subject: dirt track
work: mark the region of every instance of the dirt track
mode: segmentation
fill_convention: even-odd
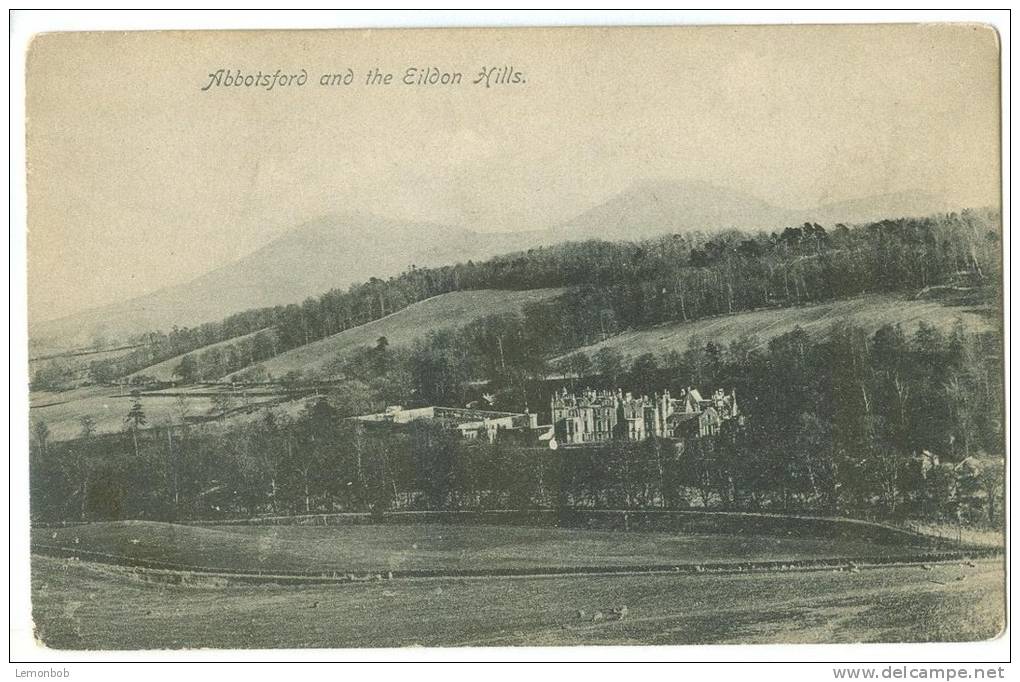
[[[732,561],[622,566],[547,566],[518,568],[406,570],[370,572],[356,571],[286,571],[256,572],[184,565],[85,550],[39,544],[32,547],[32,553],[55,558],[68,558],[142,571],[161,581],[181,584],[184,575],[205,576],[234,583],[253,584],[323,584],[365,582],[373,580],[518,577],[558,577],[608,575],[698,574],[703,573],[724,574],[750,572],[842,570],[854,572],[871,568],[908,567],[965,562],[974,559],[988,559],[1002,555],[998,549],[974,549],[967,551],[905,553],[899,556],[841,557],[775,561]]]
[[[209,579],[178,585],[151,581],[129,569],[35,555],[33,559],[33,613],[38,636],[47,646],[66,649],[303,648],[406,646],[467,646],[851,642],[970,641],[995,637],[1004,625],[1004,576],[1001,561],[954,562],[922,566],[877,567],[865,570],[765,571],[736,573],[609,575],[371,581],[358,585],[234,585]],[[611,614],[627,605],[626,617],[615,620]]]

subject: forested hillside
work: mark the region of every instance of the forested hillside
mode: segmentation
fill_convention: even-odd
[[[970,334],[959,326],[947,334],[924,324],[911,334],[889,325],[870,335],[851,325],[836,324],[821,341],[798,330],[779,336],[760,349],[707,343],[676,354],[667,370],[637,362],[607,375],[587,377],[586,384],[647,392],[691,386],[723,386],[736,391],[747,427],[725,432],[718,438],[694,440],[682,452],[669,441],[616,442],[582,452],[518,446],[510,442],[467,441],[434,423],[422,420],[408,430],[370,430],[342,418],[357,411],[354,392],[376,390],[355,379],[309,402],[298,416],[267,408],[257,420],[193,424],[167,421],[141,431],[145,407],[132,408],[125,431],[98,436],[84,420],[79,439],[51,443],[45,429],[35,429],[31,449],[33,518],[40,520],[177,519],[382,509],[404,506],[425,509],[568,507],[597,508],[712,508],[810,512],[886,518],[967,519],[974,523],[1001,523],[1003,471],[1002,348],[997,334]],[[395,358],[378,348],[369,352],[359,370],[382,384],[396,377]],[[436,374],[426,384],[438,391],[462,391],[468,387]]]
[[[629,362],[646,353],[660,354],[673,350],[683,351],[691,345],[711,341],[721,346],[753,339],[763,347],[773,338],[800,328],[815,339],[826,335],[835,321],[849,322],[871,334],[886,325],[901,325],[904,329],[915,330],[920,323],[926,323],[948,334],[958,322],[967,330],[975,332],[989,331],[998,328],[997,309],[993,287],[974,291],[964,299],[944,294],[918,297],[905,294],[872,294],[789,307],[766,309],[707,317],[690,322],[672,321],[653,326],[627,330],[594,344],[582,347],[568,355],[553,359],[550,364],[567,372],[578,373],[577,362],[584,363],[582,356],[595,357],[601,353],[618,354],[622,360]]]
[[[550,301],[562,293],[562,289],[533,289],[518,291],[480,289],[447,293],[415,303],[393,314],[290,350],[227,377],[230,381],[265,381],[274,378],[334,378],[343,359],[356,351],[375,346],[382,338],[391,349],[408,348],[419,339],[431,333],[447,329],[460,329],[479,319],[493,315],[518,314],[527,306]]]
[[[97,432],[95,415],[80,413],[78,437],[58,442],[34,411],[32,450],[33,514],[39,519],[186,518],[264,513],[381,509],[404,505],[433,509],[517,506],[682,507],[801,510],[944,520],[961,513],[973,520],[1000,521],[1004,417],[998,216],[981,211],[826,230],[812,223],[777,233],[669,236],[637,242],[578,242],[433,269],[416,268],[386,281],[377,279],[295,305],[249,311],[214,325],[150,335],[146,348],[93,364],[94,379],[118,379],[153,362],[191,354],[201,362],[207,346],[252,365],[350,329],[357,341],[318,358],[310,371],[285,378],[299,401],[252,406],[245,420],[220,419],[228,410],[214,404],[200,420],[147,408],[146,396],[117,394],[124,414],[107,415],[120,432]],[[746,425],[690,444],[685,451],[654,439],[570,454],[501,441],[468,443],[436,425],[417,425],[409,431],[365,431],[343,417],[382,409],[386,404],[456,406],[483,400],[502,410],[546,412],[550,391],[569,384],[646,393],[693,386],[736,390]],[[411,304],[451,292],[479,292],[514,291],[515,305],[479,304],[454,327],[404,313]],[[408,338],[392,345],[371,321],[390,316],[389,320],[418,320]],[[669,347],[651,353],[641,334],[680,334]],[[713,334],[711,324],[742,324],[748,333]],[[176,375],[183,384],[201,377],[184,367]],[[772,316],[773,330],[747,321]],[[683,336],[692,327],[706,333]]]
[[[570,242],[489,259],[434,268],[413,268],[390,280],[373,279],[345,290],[334,290],[299,304],[256,309],[194,328],[154,331],[136,340],[145,345],[124,356],[91,363],[93,381],[111,382],[170,358],[269,328],[275,340],[247,353],[252,364],[391,314],[413,303],[447,292],[486,289],[568,288],[564,296],[529,315],[545,332],[546,339],[538,350],[548,358],[628,330],[673,321],[689,321],[726,313],[806,304],[872,293],[917,293],[969,288],[1000,281],[999,216],[989,211],[968,211],[920,219],[887,220],[854,227],[839,225],[830,230],[811,223],[777,232],[671,235],[635,242]]]

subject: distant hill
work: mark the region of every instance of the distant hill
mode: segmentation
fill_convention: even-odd
[[[410,266],[439,266],[571,240],[599,239],[612,240],[637,239],[660,234],[732,228],[773,230],[807,221],[829,224],[926,214],[946,209],[937,199],[920,193],[892,194],[800,210],[777,207],[745,193],[698,181],[643,181],[553,228],[511,233],[484,233],[428,222],[403,222],[366,214],[343,213],[321,217],[301,225],[245,257],[188,282],[125,301],[59,319],[29,324],[33,342],[55,348],[88,345],[97,335],[120,340],[129,334],[189,326],[221,319],[230,314],[253,308],[292,303],[374,277],[383,278],[396,275]]]
[[[666,233],[710,232],[735,228],[749,231],[764,230],[770,231],[811,221],[831,226],[840,222],[854,223],[893,218],[927,215],[949,209],[946,204],[931,195],[917,192],[894,193],[823,205],[810,209],[792,209],[775,206],[748,194],[700,181],[646,181],[638,183],[541,236],[550,242],[596,238],[610,240],[640,239]]]
[[[513,238],[506,235],[478,235],[465,230],[432,223],[406,223],[364,214],[346,213],[323,217],[300,226],[245,257],[181,285],[170,287],[138,298],[51,321],[32,324],[30,332],[33,338],[49,338],[80,345],[88,344],[97,332],[115,338],[135,333],[196,325],[251,308],[302,302],[305,298],[371,278],[396,275],[412,265],[435,266],[491,255],[497,249],[513,250]]]
[[[609,240],[639,239],[665,233],[684,233],[694,231],[716,231],[729,228],[772,229],[796,221],[800,214],[777,207],[746,194],[700,181],[675,182],[659,181],[646,181],[635,185],[552,230],[548,238],[552,240],[599,238]]]
[[[987,331],[993,328],[991,317],[995,312],[992,306],[969,307],[948,305],[935,300],[876,295],[871,295],[819,304],[730,314],[688,322],[674,322],[653,327],[624,332],[599,343],[577,349],[591,355],[603,348],[613,348],[630,360],[644,353],[658,354],[672,350],[684,352],[695,338],[702,343],[710,341],[724,347],[743,338],[755,337],[763,348],[770,339],[792,331],[798,326],[814,337],[825,336],[836,321],[846,320],[872,334],[885,324],[901,324],[905,333],[912,334],[922,320],[947,333],[959,318],[970,331]]]
[[[380,336],[385,336],[391,347],[406,346],[435,330],[460,327],[484,316],[520,310],[524,305],[550,299],[563,292],[559,289],[538,289],[523,291],[480,290],[448,293],[422,301],[378,320],[352,328],[313,343],[293,349],[258,364],[276,379],[292,371],[311,373],[320,371],[343,354],[359,348],[374,346]],[[226,377],[231,379],[243,374],[243,370]]]
[[[798,211],[802,218],[801,223],[807,221],[828,225],[839,223],[860,223],[908,217],[917,217],[960,209],[930,194],[919,192],[902,192],[878,195],[847,201],[823,204],[815,209]]]

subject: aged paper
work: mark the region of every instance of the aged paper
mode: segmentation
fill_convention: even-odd
[[[35,36],[27,58],[26,95],[30,444],[14,456],[29,459],[33,621],[40,646],[60,650],[255,649],[982,641],[1005,628],[1005,462],[999,44],[994,28],[975,24],[879,25],[54,33]]]

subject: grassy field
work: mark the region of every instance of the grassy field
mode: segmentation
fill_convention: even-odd
[[[441,525],[257,526],[197,527],[131,520],[34,531],[33,542],[163,562],[211,568],[262,571],[319,571],[360,572],[432,569],[489,569],[543,567],[618,566],[727,561],[780,560],[866,556],[899,556],[911,550],[902,544],[878,544],[871,541],[788,536],[703,534],[691,535],[660,532],[624,532],[508,526]]]
[[[93,362],[117,358],[131,353],[137,346],[122,347],[106,350],[95,351],[87,349],[55,349],[30,345],[29,374],[34,377],[36,372],[40,368],[54,364],[62,368],[72,383],[86,382],[89,378],[89,366]]]
[[[436,330],[461,327],[481,317],[520,310],[524,305],[550,299],[563,292],[559,289],[538,289],[526,291],[486,290],[454,292],[427,299],[381,319],[347,330],[313,343],[293,349],[261,363],[262,367],[274,377],[280,377],[291,371],[314,372],[321,370],[344,353],[362,347],[373,347],[379,337],[385,336],[391,345],[396,347],[409,345],[416,339]],[[227,376],[228,380],[244,371]]]
[[[142,369],[128,376],[129,379],[134,377],[141,376],[151,377],[158,381],[165,382],[175,381],[175,377],[173,373],[184,357],[188,355],[195,357],[209,350],[226,348],[239,342],[253,339],[257,337],[271,332],[271,328],[266,328],[248,334],[228,339],[196,349],[188,353],[177,356]]]
[[[929,571],[919,567],[867,569],[857,573],[828,571],[760,574],[401,580],[317,587],[189,587],[142,582],[128,571],[73,561],[34,557],[32,575],[33,615],[38,638],[54,649],[305,648],[436,646],[592,645],[956,641],[991,639],[1001,632],[1004,621],[1004,575],[1001,562],[981,561],[973,567],[957,564],[938,565]],[[593,621],[592,614],[627,606],[625,619]]]
[[[118,387],[91,386],[64,392],[33,392],[30,396],[30,420],[44,420],[49,428],[51,440],[65,440],[78,437],[81,431],[80,418],[87,416],[95,420],[96,432],[100,434],[123,431],[125,415],[131,410],[132,399],[127,389]],[[142,403],[149,425],[158,425],[172,419],[179,422],[179,406],[176,400],[168,397],[142,397]],[[214,404],[208,396],[196,396],[186,399],[187,410],[192,414],[206,414]]]
[[[685,350],[692,339],[711,340],[724,345],[744,337],[756,337],[762,343],[799,326],[815,336],[825,333],[836,320],[848,320],[872,332],[884,323],[900,323],[911,333],[922,319],[948,331],[958,318],[971,330],[989,330],[991,323],[987,306],[954,306],[930,299],[920,300],[881,296],[868,296],[816,305],[734,314],[688,323],[672,323],[646,329],[628,331],[581,350],[592,354],[604,346],[614,348],[631,358],[645,352],[660,352],[671,349]],[[292,350],[260,364],[276,378],[290,371],[314,372],[321,371],[346,352],[373,345],[380,336],[386,336],[392,346],[407,345],[430,331],[463,325],[482,315],[517,310],[528,303],[546,300],[560,294],[559,288],[525,291],[502,291],[488,290],[457,292],[431,298],[381,319]],[[59,392],[33,392],[30,397],[32,419],[45,420],[55,441],[73,438],[80,432],[80,418],[87,415],[96,420],[98,434],[123,430],[123,421],[132,400],[125,389],[94,386]],[[173,418],[180,421],[180,407],[172,395],[153,392],[143,395],[143,406],[152,426]],[[213,404],[208,389],[185,388],[187,412],[192,415],[208,415]],[[180,357],[139,371],[167,379]],[[297,415],[305,401],[298,400],[281,406],[281,410]],[[238,378],[244,371],[226,377]]]
[[[90,415],[95,421],[96,433],[101,434],[123,431],[125,424],[124,419],[131,407],[133,399],[128,388],[101,386],[91,386],[60,392],[31,392],[30,397],[30,421],[43,420],[49,428],[51,441],[67,440],[78,437],[81,431],[80,418]],[[145,392],[141,396],[141,403],[147,418],[147,427],[163,427],[169,421],[181,423],[181,396],[187,414],[193,416],[209,415],[213,407],[213,395],[216,391],[200,387],[168,391]],[[255,395],[250,397],[252,403],[264,402],[274,397],[265,395]],[[240,404],[240,398],[235,397],[235,404]]]
[[[814,305],[738,313],[685,323],[677,322],[621,333],[602,342],[578,349],[591,354],[604,347],[611,347],[631,358],[644,353],[659,353],[670,350],[686,351],[692,339],[710,340],[724,347],[744,337],[756,337],[764,345],[772,338],[789,332],[799,326],[815,337],[826,334],[833,323],[842,320],[848,321],[872,333],[885,324],[902,324],[905,333],[913,333],[922,320],[947,333],[959,318],[970,331],[990,330],[989,309],[953,306],[934,300],[872,295]]]

